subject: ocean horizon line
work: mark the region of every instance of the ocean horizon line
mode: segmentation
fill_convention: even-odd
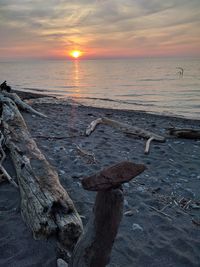
[[[110,57],[94,57],[89,58],[85,57],[76,58],[71,58],[67,56],[65,57],[67,58],[61,57],[63,58],[48,57],[50,58],[18,58],[12,59],[14,58],[0,58],[0,63],[25,62],[30,62],[39,61],[37,62],[46,61],[62,61],[77,62],[86,61],[105,60],[149,60],[147,59],[152,60],[157,59],[155,60],[164,59],[168,60],[183,59],[189,59],[200,60],[200,55],[177,55],[163,56],[165,55],[159,56],[154,55],[152,56],[134,56]]]

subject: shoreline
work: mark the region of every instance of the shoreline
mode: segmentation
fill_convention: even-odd
[[[72,100],[61,101],[55,98],[43,97],[39,99],[33,94],[27,101],[38,111],[46,114],[48,118],[42,118],[28,113],[22,112],[30,133],[35,140],[38,146],[49,162],[59,174],[60,182],[69,194],[82,218],[85,227],[90,217],[94,201],[95,193],[84,190],[80,182],[83,177],[92,175],[103,168],[125,160],[147,165],[147,170],[131,182],[123,186],[125,199],[124,214],[112,252],[109,267],[161,267],[175,266],[180,267],[198,267],[200,263],[200,175],[199,171],[200,161],[200,140],[179,139],[168,135],[166,129],[172,124],[177,127],[200,127],[200,121],[181,118],[150,114],[142,112],[89,107],[79,104]],[[37,266],[56,267],[56,260],[57,256],[56,245],[53,240],[43,241],[37,241],[33,240],[31,233],[22,220],[20,212],[20,196],[18,191],[11,185],[5,182],[0,185],[0,242],[2,246],[0,260],[0,266],[14,266],[27,267],[33,265]],[[166,143],[152,142],[149,156],[144,154],[145,141],[141,138],[129,136],[118,130],[105,125],[99,125],[95,131],[88,137],[84,135],[85,129],[93,120],[104,116],[145,129],[167,137]],[[77,145],[86,151],[95,155],[96,163],[90,163],[77,149]],[[8,156],[4,165],[11,175],[15,176],[12,164]],[[25,99],[29,95],[24,95]]]
[[[71,101],[82,106],[84,106],[90,108],[103,109],[108,110],[130,112],[140,113],[141,115],[144,114],[148,114],[154,116],[170,118],[174,119],[178,118],[176,119],[188,120],[196,122],[200,122],[200,119],[194,118],[188,118],[180,115],[180,116],[175,114],[173,115],[164,114],[157,112],[150,112],[150,111],[126,109],[101,107],[89,105],[82,103],[80,102],[82,101],[76,101],[76,97],[66,97],[55,95],[50,95],[34,92],[35,93],[30,92],[15,90],[12,91],[15,92],[23,99],[29,99],[48,98],[57,99],[60,103],[65,102],[70,102]]]

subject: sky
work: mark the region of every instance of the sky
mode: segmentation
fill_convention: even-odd
[[[82,58],[119,58],[123,57],[196,56],[200,56],[200,0],[72,0],[68,1],[60,0],[0,0],[0,59],[63,59],[69,57],[69,51],[77,49],[83,51]]]

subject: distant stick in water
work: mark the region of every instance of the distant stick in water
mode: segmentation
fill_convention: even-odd
[[[179,67],[176,68],[180,70],[179,73],[178,71],[179,76],[183,76],[184,70],[183,68]]]

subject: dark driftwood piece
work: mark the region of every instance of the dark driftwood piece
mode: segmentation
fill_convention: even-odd
[[[1,84],[0,85],[0,91],[12,92],[11,91],[11,87],[7,85],[7,82],[5,81]]]
[[[132,178],[144,171],[145,166],[141,164],[135,164],[128,162],[122,162],[114,166],[105,169],[99,173],[93,176],[82,179],[82,184],[85,189],[94,191],[94,190],[98,192],[96,198],[94,208],[85,232],[78,241],[73,253],[71,262],[69,266],[72,267],[105,267],[109,262],[112,248],[123,213],[123,199],[124,201],[123,191],[121,187],[122,183],[128,182]]]
[[[52,236],[56,236],[62,246],[66,249],[71,250],[82,232],[82,222],[69,196],[65,190],[60,184],[57,172],[53,169],[44,156],[38,148],[35,142],[32,138],[28,130],[24,120],[14,102],[8,98],[4,98],[2,105],[2,115],[3,133],[6,138],[6,144],[10,152],[16,170],[21,197],[21,210],[22,216],[27,225],[31,228],[33,234],[36,239],[46,238]]]
[[[99,118],[91,122],[89,126],[87,128],[85,133],[88,136],[94,131],[98,124],[103,124],[111,126],[122,131],[127,134],[133,135],[141,137],[148,139],[145,148],[145,154],[147,154],[149,153],[150,145],[151,141],[156,140],[154,141],[165,142],[165,137],[159,135],[146,130],[138,127],[129,125],[130,124],[121,123],[117,121],[109,119],[110,118],[102,117],[104,118]]]
[[[94,174],[93,176],[87,177],[82,180],[82,185],[85,190],[93,191],[97,191],[108,190],[114,188],[118,188],[121,184],[129,181],[138,175],[145,170],[145,166],[142,164],[136,164],[131,162],[125,161],[104,169],[98,173]]]
[[[200,129],[184,128],[186,129],[182,128],[184,129],[178,128],[170,128],[169,130],[169,134],[175,136],[179,138],[196,139],[200,139]]]

